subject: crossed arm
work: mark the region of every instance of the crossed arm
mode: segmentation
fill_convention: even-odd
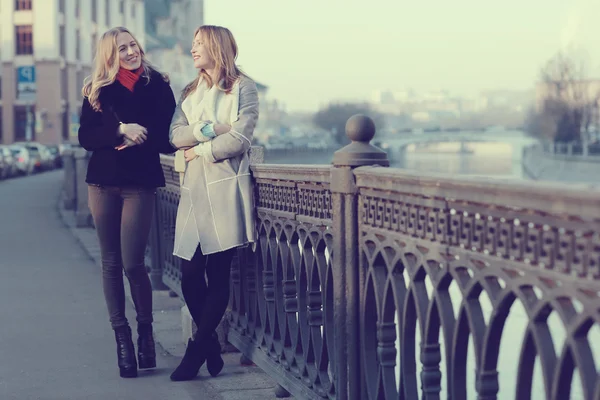
[[[212,162],[216,162],[234,157],[244,153],[250,148],[254,129],[258,118],[258,95],[255,83],[248,79],[240,82],[240,92],[238,118],[231,125],[217,124],[207,121],[200,121],[190,124],[181,107],[181,102],[177,105],[170,129],[170,139],[173,146],[178,149],[185,149],[187,162],[197,156],[202,156]]]

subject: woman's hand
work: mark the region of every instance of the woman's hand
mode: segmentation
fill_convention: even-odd
[[[141,125],[134,123],[129,124],[121,124],[119,128],[119,132],[127,139],[133,142],[138,145],[143,143],[147,138],[147,129]]]
[[[119,151],[124,149],[130,147],[137,145],[138,144],[134,142],[126,137],[124,137],[124,139],[123,143],[119,146],[115,147],[115,149],[119,150]]]
[[[189,162],[193,160],[198,156],[194,150],[194,148],[187,148],[184,153],[186,163],[187,162]]]

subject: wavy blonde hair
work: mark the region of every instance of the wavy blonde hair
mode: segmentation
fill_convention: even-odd
[[[204,79],[207,83],[209,87],[216,85],[218,89],[229,94],[234,84],[240,76],[248,76],[235,64],[238,53],[238,48],[234,37],[230,30],[224,27],[211,25],[203,25],[196,29],[194,35],[194,39],[200,32],[206,44],[208,53],[215,63],[215,68],[218,72],[218,81],[213,83],[212,79],[204,69],[201,69],[197,78],[185,87],[182,94],[182,100],[194,92],[198,85],[200,79]],[[219,86],[222,79],[224,82],[223,86]]]
[[[146,58],[145,54],[139,42],[131,32],[127,28],[121,27],[115,27],[105,32],[100,38],[97,44],[92,74],[85,79],[82,91],[82,95],[87,98],[93,109],[97,111],[102,111],[99,99],[100,91],[102,88],[111,84],[115,81],[120,68],[119,52],[117,42],[117,36],[121,33],[126,33],[130,34],[140,50],[141,64],[147,84],[150,80],[150,74],[151,70],[158,71]],[[164,80],[168,82],[168,75],[161,74]]]

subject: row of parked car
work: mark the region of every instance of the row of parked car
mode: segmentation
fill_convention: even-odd
[[[17,176],[29,175],[62,167],[62,154],[64,150],[68,145],[46,145],[35,142],[19,142],[9,145],[0,145],[0,179],[5,179]]]

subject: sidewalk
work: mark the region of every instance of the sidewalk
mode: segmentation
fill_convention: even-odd
[[[242,367],[239,362],[239,353],[225,355],[225,369],[219,378],[210,378],[204,366],[195,381],[176,383],[169,381],[169,375],[185,350],[182,340],[180,311],[181,299],[168,297],[168,292],[154,292],[155,333],[157,341],[158,369],[151,371],[141,371],[138,379],[123,379],[118,376],[114,339],[108,320],[101,288],[101,271],[97,262],[99,254],[94,229],[74,229],[72,212],[57,212],[57,204],[62,186],[63,171],[59,171],[0,182],[0,317],[0,399],[80,400],[131,399],[164,400],[213,399],[218,400],[249,399],[274,399],[274,382],[257,367]],[[134,322],[132,302],[127,303],[127,316]]]

